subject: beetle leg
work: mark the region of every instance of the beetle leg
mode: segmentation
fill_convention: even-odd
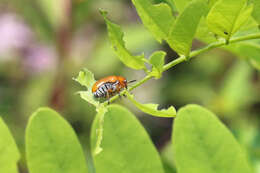
[[[108,103],[109,105],[110,103],[110,95],[108,91],[106,92],[106,96]]]
[[[121,96],[121,92],[118,93],[119,99],[122,99],[122,96],[126,98],[127,97],[126,94],[122,94]]]

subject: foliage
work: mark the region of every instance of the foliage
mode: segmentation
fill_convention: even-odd
[[[250,159],[239,144],[240,138],[235,138],[231,132],[214,114],[204,107],[196,105],[188,105],[180,108],[177,112],[173,105],[175,101],[170,100],[161,110],[156,103],[140,103],[131,91],[152,79],[159,83],[158,79],[173,78],[174,83],[168,83],[161,93],[161,101],[168,93],[206,98],[208,105],[200,102],[218,114],[226,113],[227,122],[233,121],[232,117],[241,116],[257,96],[252,92],[251,79],[254,70],[245,62],[249,61],[258,71],[260,67],[260,50],[259,46],[260,32],[256,27],[259,23],[259,0],[177,0],[173,2],[166,0],[157,1],[143,0],[131,0],[144,26],[160,44],[168,44],[170,50],[175,52],[180,56],[172,60],[168,58],[169,51],[149,49],[147,59],[145,50],[133,51],[128,44],[123,28],[110,20],[106,11],[99,10],[107,28],[108,38],[115,55],[131,71],[144,70],[145,77],[107,100],[94,98],[92,91],[92,87],[96,81],[93,70],[83,68],[73,80],[77,82],[84,88],[77,92],[82,99],[88,103],[75,109],[86,109],[87,114],[95,111],[96,115],[92,124],[90,140],[85,136],[78,136],[90,141],[91,147],[85,154],[77,136],[71,125],[55,111],[49,108],[40,108],[32,114],[28,123],[25,136],[26,146],[26,160],[30,173],[48,172],[53,173],[69,173],[76,172],[83,173],[92,172],[89,159],[93,157],[93,166],[97,173],[131,173],[172,173],[176,171],[180,173],[222,173],[226,172],[235,173],[249,173],[253,172]],[[70,24],[80,25],[88,15],[87,7],[90,2],[73,2],[72,8],[79,11],[68,15],[66,11],[66,6],[69,1],[45,1],[41,0],[35,4],[41,10],[44,20],[49,21],[44,30],[49,30],[55,36],[59,53],[62,58],[70,56],[67,46],[72,39],[68,31],[74,29]],[[184,62],[188,65],[192,63],[189,59],[223,46],[226,51],[240,56],[241,60],[234,64],[217,86],[218,93],[214,93],[206,84],[201,84],[200,81],[203,75],[213,76],[214,70],[219,68],[217,60],[207,61],[198,60],[202,65],[196,64],[199,77],[190,79],[182,73],[184,71],[193,76],[193,72],[185,69],[181,66],[180,80],[170,75],[163,76],[164,72]],[[135,115],[123,106],[111,104],[124,95],[139,111],[154,116],[149,118],[174,118],[172,125],[172,138],[166,153],[171,159],[164,160],[164,156],[160,156],[148,134]],[[20,158],[20,154],[12,136],[4,121],[0,117],[0,172],[17,173],[17,163]],[[67,77],[62,77],[63,70],[57,72],[56,84],[60,87],[60,81],[66,81]],[[54,102],[59,94],[65,91],[54,88],[54,94],[49,99]],[[205,46],[198,48],[193,44],[196,37]],[[98,63],[110,64],[110,55],[106,61],[99,61]],[[62,66],[72,66],[63,59]],[[72,16],[72,21],[68,20],[66,15]],[[33,106],[42,104],[39,100]],[[66,107],[74,103],[70,103],[62,105]],[[34,95],[32,91],[29,103]],[[255,96],[248,99],[247,95]],[[32,105],[27,102],[23,105]],[[67,38],[63,35],[67,32]],[[250,149],[248,153],[254,153]],[[113,67],[114,72],[118,69]],[[78,7],[83,3],[82,8]],[[49,100],[45,96],[44,100]],[[71,71],[65,72],[71,74]],[[236,90],[237,86],[241,87]]]
[[[107,15],[106,12],[101,10],[100,12],[103,16],[106,22],[108,30],[110,40],[112,44],[113,48],[117,55],[120,60],[126,65],[131,68],[136,69],[144,69],[146,68],[144,64],[145,60],[144,59],[144,55],[136,56],[132,56],[128,50],[126,48],[123,39],[123,34],[119,26],[109,21],[106,16]]]
[[[253,0],[254,9],[253,10],[252,15],[259,24],[260,24],[260,10],[259,12],[260,6],[260,1],[258,0]]]
[[[174,154],[177,168],[179,172],[225,172],[227,169],[234,172],[251,172],[244,153],[239,145],[227,128],[218,120],[214,114],[202,107],[195,105],[188,105],[178,111],[174,126],[172,141]],[[103,112],[104,121],[103,128],[102,152],[96,155],[96,142],[98,137],[96,134],[99,129],[100,116],[96,116],[92,127],[91,138],[91,143],[95,166],[97,172],[133,172],[150,172],[163,173],[163,167],[158,153],[144,129],[132,113],[122,106],[116,105],[109,105],[106,112]],[[31,117],[26,130],[26,148],[28,165],[30,172],[51,172],[55,173],[62,172],[88,172],[86,167],[85,160],[82,150],[74,131],[70,126],[59,114],[52,110],[47,108],[40,108]],[[5,168],[15,168],[15,164],[17,160],[17,149],[13,148],[14,144],[13,139],[9,137],[11,145],[5,140],[0,140],[0,146],[4,146],[9,149],[10,153],[8,156],[11,160],[5,160],[6,163],[12,165]],[[7,129],[3,122],[1,133]],[[10,156],[15,156],[13,161]],[[8,158],[1,154],[2,158]]]
[[[171,8],[166,4],[163,3],[154,5],[148,0],[132,0],[133,4],[134,4],[139,15],[142,20],[143,24],[150,30],[156,39],[157,40],[158,40],[161,44],[162,40],[167,40],[171,26],[173,25],[175,19],[172,14]]]
[[[1,135],[0,144],[0,170],[1,172],[16,173],[18,172],[17,167],[17,163],[20,158],[20,154],[18,150],[14,140],[8,128],[0,116],[0,137]]]
[[[252,172],[252,171],[247,162],[245,154],[237,142],[234,137],[226,127],[218,120],[214,114],[202,107],[195,105],[189,105],[182,108],[178,111],[177,117],[174,124],[173,135],[172,139],[173,145],[174,154],[176,159],[176,166],[179,173],[183,173],[188,172],[192,173],[201,172],[216,172],[223,173],[227,171],[237,173]]]
[[[247,20],[251,14],[253,7],[252,5],[247,6],[247,1],[245,0],[239,0],[235,1],[231,0],[218,0],[211,9],[207,17],[207,23],[210,30],[216,34],[223,37],[228,40],[229,40],[232,35],[234,35]]]
[[[178,17],[174,25],[170,28],[170,32],[168,38],[168,42],[172,49],[174,49],[178,54],[187,56],[188,57],[189,55],[192,43],[194,37],[199,23],[202,16],[206,13],[207,9],[206,3],[202,0],[195,0],[188,4],[181,14]]]
[[[142,104],[138,102],[134,99],[134,96],[127,92],[128,93],[126,93],[130,101],[135,104],[135,106],[141,110],[142,111],[146,113],[154,116],[163,117],[175,117],[176,113],[176,111],[174,107],[172,106],[167,109],[158,110],[158,106],[160,105],[156,104],[152,104],[150,103],[146,104]]]
[[[85,159],[83,154],[82,149],[76,136],[72,128],[59,114],[52,110],[47,108],[41,108],[34,113],[31,117],[28,124],[26,131],[26,150],[28,166],[31,173],[49,172],[56,173],[61,173],[59,172],[68,173],[76,172],[83,173],[88,173],[87,168],[85,163]]]
[[[162,76],[164,61],[166,53],[162,51],[159,51],[155,52],[151,55],[149,59],[149,63],[153,66],[152,69],[151,73],[150,74],[156,78],[157,79],[158,79]]]
[[[131,112],[121,106],[117,105],[109,105],[107,111],[104,116],[104,132],[102,144],[103,151],[99,154],[94,156],[94,162],[96,166],[96,172],[99,173],[106,172],[110,173],[117,172],[132,172],[141,173],[145,172],[156,173],[163,173],[163,168],[160,160],[159,155],[143,127],[142,126]],[[92,149],[96,148],[95,147],[96,141],[96,131],[98,127],[98,118],[97,116],[93,123],[91,137]]]

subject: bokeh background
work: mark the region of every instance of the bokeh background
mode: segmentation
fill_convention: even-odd
[[[96,79],[111,75],[121,75],[130,80],[134,79],[138,80],[145,76],[145,72],[132,70],[126,67],[117,59],[110,46],[107,36],[105,23],[97,9],[102,8],[108,11],[110,19],[122,26],[125,36],[126,46],[134,55],[144,52],[146,57],[156,50],[163,50],[167,52],[166,62],[171,61],[178,56],[165,44],[159,44],[143,26],[130,0],[5,0],[0,0],[0,114],[8,125],[17,143],[22,155],[19,167],[21,173],[27,173],[24,146],[24,137],[26,125],[31,113],[41,106],[48,106],[58,111],[68,120],[75,130],[86,153],[90,170],[94,172],[89,151],[89,137],[91,124],[95,114],[94,108],[75,94],[79,90],[85,89],[72,80],[82,68],[86,67],[94,73]],[[216,49],[191,60],[178,65],[163,74],[162,79],[149,81],[133,91],[137,100],[144,103],[148,102],[159,103],[162,108],[174,105],[177,109],[187,104],[192,103],[203,105],[218,115],[221,120],[228,126],[247,153],[250,161],[256,172],[260,172],[260,73],[256,70],[243,58],[222,49]],[[116,103],[125,105],[138,117],[147,130],[162,156],[167,173],[175,172],[171,150],[168,144],[171,134],[172,119],[152,117],[141,112],[125,99],[116,101]],[[199,41],[194,41],[194,48],[205,45]],[[157,3],[163,1],[169,4],[169,0],[153,0]]]

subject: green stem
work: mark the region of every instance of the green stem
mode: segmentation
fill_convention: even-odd
[[[208,45],[198,50],[195,50],[190,53],[189,58],[191,58],[215,48],[221,47],[226,45],[225,40],[220,41],[216,42],[215,42]],[[236,37],[232,39],[230,39],[229,44],[231,44],[242,41],[257,39],[260,39],[260,33],[256,33],[258,34],[253,34],[244,36]],[[180,56],[180,57],[170,62],[163,67],[163,72],[182,62],[187,60],[186,58],[188,57],[184,56]],[[129,88],[128,91],[131,91],[137,87],[141,85],[147,81],[153,78],[153,76],[152,76],[148,74],[148,75],[134,85]],[[112,102],[119,98],[119,95],[116,95],[110,99],[110,102]],[[122,95],[126,93],[126,90],[125,90],[121,92],[120,95]],[[109,102],[105,102],[104,105],[107,105],[108,103]]]

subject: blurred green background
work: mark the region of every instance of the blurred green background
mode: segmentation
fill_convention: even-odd
[[[82,68],[86,67],[94,73],[97,79],[110,75],[121,75],[130,80],[134,79],[138,80],[145,76],[145,72],[132,70],[126,67],[117,59],[110,46],[107,36],[105,23],[98,11],[99,7],[105,9],[109,12],[109,17],[115,22],[121,25],[125,34],[126,45],[133,54],[138,54],[144,52],[146,57],[156,50],[163,50],[167,52],[167,62],[171,61],[178,56],[165,44],[160,45],[144,27],[130,1],[122,0],[21,0],[0,0],[0,114],[6,122],[14,136],[22,155],[22,159],[19,164],[20,173],[26,173],[27,169],[25,160],[24,141],[25,128],[30,114],[41,106],[48,106],[60,112],[71,124],[77,133],[88,158],[89,165],[92,170],[89,148],[89,137],[91,124],[95,113],[94,107],[82,100],[75,92],[84,89],[72,80]],[[178,65],[163,74],[162,79],[149,81],[133,91],[138,101],[159,103],[162,108],[174,105],[177,109],[189,103],[195,103],[205,106],[218,115],[223,122],[229,127],[247,153],[255,172],[260,172],[260,73],[256,70],[244,59],[222,49],[216,49],[191,60]],[[131,103],[124,99],[116,102],[126,106],[138,117],[147,130],[157,148],[161,152],[165,168],[169,172],[174,172],[175,166],[171,164],[172,156],[168,144],[171,134],[172,119],[152,117],[144,114],[133,107]],[[194,48],[204,46],[202,42],[194,41]],[[167,0],[155,0],[156,3],[163,1],[172,2]]]

